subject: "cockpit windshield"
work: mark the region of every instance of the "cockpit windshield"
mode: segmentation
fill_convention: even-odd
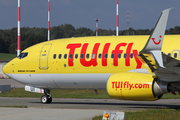
[[[22,53],[17,57],[20,59],[22,59],[28,56],[28,52],[24,52],[26,53]]]

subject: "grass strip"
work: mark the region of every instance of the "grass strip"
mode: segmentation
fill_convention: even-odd
[[[100,116],[96,116],[91,119],[93,120],[102,120],[103,115],[98,115]]]
[[[18,56],[15,54],[10,54],[4,53],[0,53],[0,61],[9,61],[16,57]]]
[[[125,112],[126,120],[179,120],[180,118],[180,111],[172,109],[159,109],[161,110],[155,109],[150,109],[146,110],[142,110],[134,112]],[[101,116],[96,116],[91,120],[102,120],[103,115],[99,115]]]
[[[107,94],[105,90],[98,90],[98,94],[97,96],[95,92],[93,91],[95,90],[67,90],[57,89],[53,89],[52,91],[51,89],[51,94],[53,98],[71,98],[88,99],[108,99],[110,98]],[[36,98],[40,98],[43,94],[28,92],[23,89],[25,88],[18,88],[14,89],[12,88],[10,92],[5,92],[0,94],[0,97],[27,97]]]
[[[23,105],[21,106],[0,106],[1,107],[7,107],[10,108],[8,107],[13,108],[27,108],[27,105]]]
[[[179,99],[180,97],[179,93],[177,92],[176,91],[176,95],[174,95],[171,93],[164,94],[161,99]]]

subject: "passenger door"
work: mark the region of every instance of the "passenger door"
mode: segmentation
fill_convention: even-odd
[[[40,53],[39,62],[39,69],[43,70],[47,70],[49,68],[48,65],[48,60],[49,52],[51,48],[52,44],[45,44],[42,48]]]

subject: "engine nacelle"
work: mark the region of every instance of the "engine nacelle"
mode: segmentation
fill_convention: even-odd
[[[124,72],[126,73],[117,73],[110,76],[107,83],[107,87],[106,87],[108,95],[112,98],[117,99],[128,100],[147,101],[156,100],[160,98],[163,94],[168,92],[167,87],[168,89],[168,84],[163,82],[158,81],[157,77],[153,75],[140,73],[128,72]]]

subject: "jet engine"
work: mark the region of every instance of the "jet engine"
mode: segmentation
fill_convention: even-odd
[[[116,99],[127,100],[146,101],[156,100],[161,98],[163,94],[168,93],[170,90],[167,89],[171,87],[169,87],[168,83],[163,82],[159,80],[157,76],[152,75],[148,74],[131,72],[127,72],[123,73],[120,73],[112,74],[109,78],[107,82],[107,86],[106,87],[108,95],[112,98]]]

